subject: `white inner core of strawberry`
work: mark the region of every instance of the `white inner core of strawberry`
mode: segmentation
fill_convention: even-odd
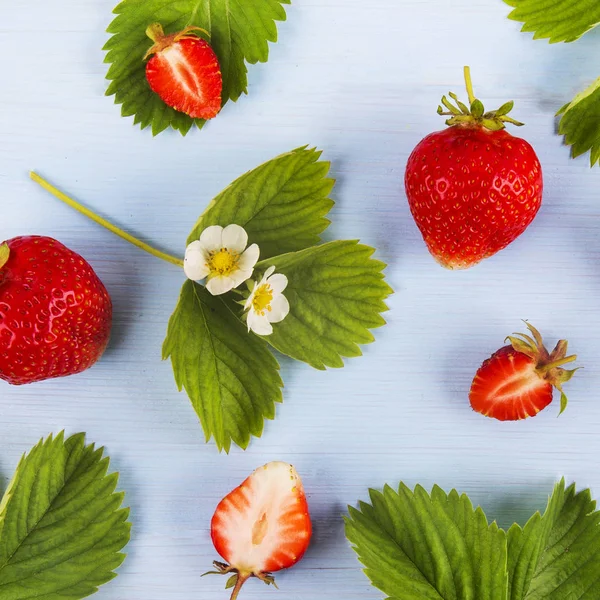
[[[297,559],[285,548],[289,544],[294,544],[302,533],[297,530],[304,521],[302,513],[298,511],[298,492],[302,492],[302,484],[295,470],[288,463],[276,462],[257,470],[250,479],[239,488],[239,493],[230,494],[224,501],[218,523],[214,524],[215,531],[227,544],[227,561],[242,573],[258,573],[275,570],[272,565],[273,561],[281,568]]]
[[[535,369],[535,365],[533,364],[525,370],[516,371],[512,369],[505,369],[504,379],[492,393],[491,396],[495,401],[511,401],[516,397],[529,395],[529,394],[547,386],[549,383],[539,376]]]
[[[198,98],[203,102],[204,96],[202,84],[197,74],[192,65],[190,65],[188,59],[177,44],[167,48],[161,52],[161,58],[166,61],[173,74],[173,76],[181,87],[187,93]]]

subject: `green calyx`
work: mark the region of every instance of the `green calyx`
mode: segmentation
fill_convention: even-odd
[[[523,353],[533,359],[536,363],[536,371],[538,375],[549,383],[561,393],[560,403],[561,407],[559,415],[563,413],[567,406],[568,402],[567,396],[563,390],[562,385],[570,380],[579,368],[568,370],[561,367],[577,360],[577,355],[567,355],[568,344],[567,340],[559,340],[552,352],[548,352],[545,346],[541,335],[538,330],[529,323],[524,321],[531,335],[523,333],[517,333],[507,337],[515,351]]]
[[[153,23],[147,27],[146,34],[154,43],[152,47],[145,53],[144,60],[151,55],[162,51],[180,40],[190,38],[198,38],[201,34],[205,36],[210,40],[210,34],[206,29],[199,27],[190,25],[186,27],[181,31],[173,34],[165,35],[163,27],[160,23]]]
[[[439,115],[451,117],[445,121],[448,126],[460,125],[478,125],[495,132],[506,128],[506,123],[510,123],[517,126],[522,126],[525,124],[508,116],[514,107],[514,102],[510,101],[504,104],[498,110],[486,112],[483,103],[475,97],[469,67],[465,65],[464,70],[465,81],[469,99],[469,106],[460,101],[455,93],[450,92],[449,95],[454,104],[445,96],[442,97],[441,103],[437,111]]]
[[[269,573],[264,572],[258,573],[242,573],[232,566],[215,560],[213,564],[216,570],[204,573],[202,577],[209,575],[230,575],[226,583],[225,589],[233,589],[230,600],[237,600],[240,591],[243,585],[251,578],[257,578],[267,585],[272,585],[277,588],[274,577]]]
[[[8,260],[10,255],[10,249],[7,243],[3,243],[0,247],[0,270],[4,267]]]

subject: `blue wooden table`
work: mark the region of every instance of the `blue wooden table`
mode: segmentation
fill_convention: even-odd
[[[342,533],[345,506],[367,496],[367,488],[403,482],[463,490],[504,526],[543,508],[554,481],[563,476],[599,496],[600,362],[600,170],[589,170],[587,159],[573,160],[555,132],[555,111],[597,76],[600,30],[569,46],[534,42],[506,17],[509,9],[499,0],[303,0],[290,7],[268,64],[250,67],[250,95],[227,107],[216,121],[184,138],[170,131],[156,138],[138,129],[106,98],[102,47],[114,0],[34,0],[3,5],[0,33],[0,193],[2,214],[0,238],[33,233],[53,236],[88,258],[115,300],[115,324],[112,344],[100,364],[80,376],[19,388],[0,385],[0,483],[7,483],[21,454],[47,433],[87,431],[89,440],[106,446],[132,509],[133,537],[118,578],[98,592],[98,600],[208,600],[226,598],[221,579],[200,578],[216,556],[209,537],[209,521],[217,501],[256,467],[275,459],[293,462],[304,479],[315,526],[314,543],[302,563],[278,577],[280,592],[251,581],[242,594],[247,600],[273,598],[296,600],[378,600],[382,595],[370,587]],[[376,332],[377,341],[340,370],[322,372],[282,359],[285,402],[248,450],[219,455],[213,444],[205,445],[198,420],[186,396],[177,392],[169,364],[160,361],[161,345],[184,273],[137,250],[57,202],[27,178],[33,168],[120,226],[173,253],[182,254],[188,231],[209,200],[238,175],[276,155],[307,143],[322,148],[337,181],[328,239],[357,238],[378,248],[377,257],[388,263],[387,277],[397,293],[389,301],[388,325]],[[431,259],[410,216],[403,190],[404,165],[412,148],[424,135],[444,125],[434,111],[442,94],[462,90],[462,65],[471,64],[477,94],[491,107],[515,99],[515,116],[528,124],[520,133],[534,145],[544,166],[546,190],[542,210],[525,235],[496,257],[466,272],[446,272]],[[522,329],[521,319],[530,319],[551,342],[567,337],[585,367],[569,385],[570,407],[559,420],[557,403],[532,420],[502,424],[471,412],[466,395],[475,369],[511,332]]]

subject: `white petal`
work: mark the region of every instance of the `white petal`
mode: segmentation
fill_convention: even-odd
[[[247,245],[248,241],[248,236],[245,230],[240,226],[235,224],[231,224],[223,229],[222,236],[222,246],[226,248],[230,251],[239,253],[243,252]]]
[[[215,225],[208,227],[202,231],[200,238],[200,242],[204,248],[208,251],[213,251],[218,250],[223,247],[222,243],[222,239],[223,227]]]
[[[203,248],[203,245],[198,241],[194,241],[189,244],[186,248],[186,257],[188,253],[189,252],[202,252]]]
[[[207,290],[214,296],[223,294],[229,291],[235,287],[234,282],[231,277],[225,276],[215,276],[208,280],[206,284]]]
[[[252,269],[248,270],[240,270],[238,269],[230,274],[229,277],[233,282],[233,287],[236,288],[240,285],[247,280],[251,278],[252,274]]]
[[[290,309],[289,303],[287,299],[284,295],[279,295],[273,299],[270,305],[271,310],[266,313],[268,320],[273,323],[277,323],[282,321],[289,313]]]
[[[288,284],[288,280],[286,276],[279,273],[277,273],[268,278],[268,283],[271,287],[275,296],[279,295],[280,293],[284,291]]]
[[[258,261],[259,256],[260,252],[258,244],[253,244],[246,249],[240,257],[237,264],[238,268],[244,270],[252,270]]]
[[[244,306],[244,309],[247,310],[252,306],[252,303],[254,299],[256,290],[258,289],[258,286],[255,286],[249,297],[248,297]]]
[[[259,287],[265,284],[266,284],[267,280],[267,276],[265,272],[262,277],[260,281],[260,282],[257,283],[257,287]]]
[[[202,245],[198,240],[190,244],[186,249],[183,268],[185,273],[188,278],[197,281],[205,278],[208,274],[209,270],[206,261],[206,257]]]
[[[265,279],[269,277],[273,274],[275,270],[275,266],[270,266],[265,273],[264,276]]]
[[[266,316],[267,315],[263,316],[252,310],[249,311],[247,319],[248,327],[258,335],[269,335],[273,333],[273,329]]]
[[[186,276],[190,279],[194,281],[199,281],[207,277],[209,270],[204,262],[200,263],[191,264],[189,260],[185,258],[184,263],[184,272]]]

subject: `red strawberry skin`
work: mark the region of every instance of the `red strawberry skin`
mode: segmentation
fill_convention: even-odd
[[[500,349],[482,364],[473,381],[470,393],[470,402],[473,409],[482,414],[502,421],[523,419],[534,416],[549,405],[553,398],[553,386],[536,372],[537,362],[531,357],[517,351],[510,345]]]
[[[208,42],[198,37],[185,37],[157,52],[146,63],[146,78],[151,88],[169,106],[194,118],[213,119],[221,110],[221,99],[223,83],[218,58]]]
[[[10,239],[6,243],[10,250],[9,258],[0,271],[0,379],[18,385],[79,373],[92,366],[100,357],[107,346],[112,320],[112,305],[108,292],[89,264],[80,256],[52,238],[39,236],[27,236]]]
[[[543,188],[542,168],[534,150],[528,142],[512,135],[505,130],[492,131],[478,124],[459,124],[429,135],[420,142],[409,157],[405,177],[405,186],[411,212],[430,252],[441,265],[450,269],[468,268],[500,251],[522,234],[535,217],[541,205]]]

